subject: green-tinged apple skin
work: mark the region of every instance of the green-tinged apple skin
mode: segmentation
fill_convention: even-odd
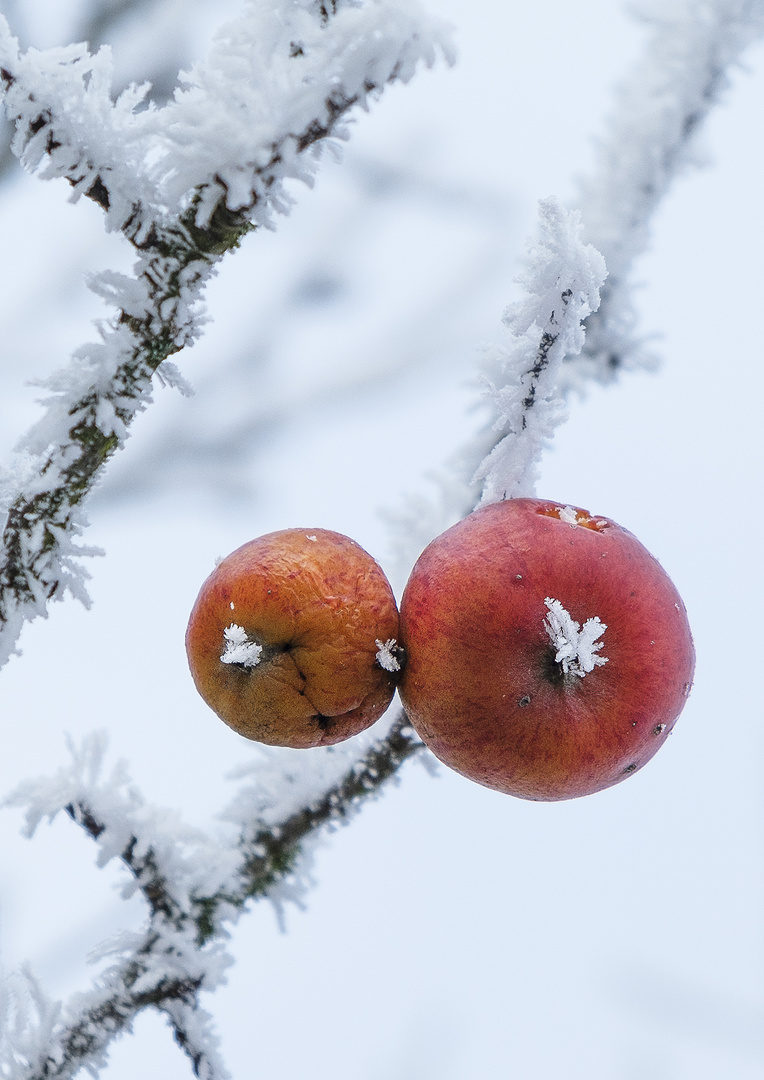
[[[419,735],[441,761],[469,779],[499,791],[532,800],[559,800],[582,796],[612,786],[642,767],[665,742],[688,697],[694,673],[694,648],[685,608],[679,594],[660,564],[630,532],[606,518],[593,518],[587,511],[537,499],[519,498],[483,507],[450,528],[425,549],[412,571],[401,602],[401,641],[407,658],[399,689],[406,712]],[[605,625],[600,656],[608,661],[581,676],[569,671],[564,674],[544,621],[549,614],[546,598],[558,600],[579,625],[596,616]],[[573,510],[578,524],[568,522]]]
[[[191,614],[185,639],[190,670],[199,693],[223,721],[244,737],[267,744],[300,748],[337,743],[369,727],[386,711],[394,693],[397,674],[381,667],[377,659],[379,644],[400,638],[397,604],[385,575],[372,556],[351,539],[333,531],[317,529],[289,529],[267,534],[244,545],[222,560],[203,585]],[[226,627],[240,626],[250,640],[263,648],[255,666],[223,662]]]

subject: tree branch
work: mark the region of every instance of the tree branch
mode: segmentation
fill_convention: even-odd
[[[610,274],[603,288],[600,307],[586,319],[586,341],[580,355],[568,357],[560,377],[561,391],[579,390],[588,378],[607,385],[622,370],[655,365],[636,329],[637,316],[633,300],[633,264],[649,248],[652,217],[678,176],[697,161],[692,152],[705,119],[729,87],[728,71],[739,63],[742,52],[764,33],[764,9],[758,0],[686,0],[678,5],[655,1],[642,6],[643,20],[651,26],[651,36],[644,54],[619,92],[619,106],[598,149],[596,173],[583,183],[578,206],[583,218],[585,239],[595,245],[604,257]]]
[[[96,1072],[104,1063],[110,1041],[130,1028],[134,1017],[147,1008],[157,1008],[168,1017],[176,1038],[200,1080],[224,1080],[228,1076],[217,1053],[217,1042],[208,1015],[199,1007],[198,994],[215,987],[229,961],[221,945],[227,936],[227,924],[237,919],[251,899],[268,898],[297,871],[305,841],[323,828],[346,823],[395,776],[404,762],[425,749],[402,712],[383,738],[313,803],[268,826],[257,820],[246,823],[234,853],[238,865],[214,893],[191,890],[186,897],[169,883],[173,876],[156,845],[147,844],[134,829],[118,855],[147,901],[149,916],[148,926],[136,941],[127,940],[118,950],[124,957],[104,973],[102,984],[89,994],[75,999],[47,1036],[47,1045],[23,1074],[24,1080],[68,1080],[85,1066]],[[98,768],[99,747],[94,744],[75,756],[71,779],[60,776],[50,783],[38,782],[11,799],[12,803],[40,801],[29,814],[35,822],[45,813],[53,815],[55,793],[84,784],[84,774]],[[110,828],[108,814],[124,819],[113,776],[107,783],[113,808],[105,815],[93,809],[84,796],[65,804],[65,812],[92,838],[102,844]],[[194,850],[186,862],[196,869],[201,857]]]
[[[23,622],[46,613],[48,601],[69,591],[87,603],[83,572],[76,559],[86,553],[73,542],[85,524],[79,509],[110,457],[124,443],[135,415],[151,401],[152,378],[161,366],[165,381],[180,381],[166,361],[201,333],[200,297],[218,261],[250,231],[290,204],[282,185],[288,177],[309,180],[315,165],[309,155],[323,140],[343,134],[347,113],[390,82],[409,78],[419,60],[434,61],[434,39],[418,30],[415,17],[402,12],[388,25],[378,0],[370,0],[365,8],[343,7],[329,23],[317,9],[310,18],[302,7],[295,10],[306,47],[295,50],[291,30],[270,11],[260,15],[249,8],[232,30],[244,61],[261,62],[260,21],[277,36],[271,61],[276,89],[265,82],[259,95],[242,86],[239,67],[229,73],[230,53],[225,35],[207,63],[195,70],[195,80],[164,109],[134,113],[142,95],[128,92],[113,105],[109,96],[110,70],[106,55],[91,56],[78,47],[52,51],[43,78],[35,68],[36,56],[23,56],[0,21],[0,76],[17,129],[14,150],[30,169],[45,161],[44,178],[61,177],[104,209],[110,227],[120,229],[139,254],[134,278],[106,273],[93,280],[92,288],[117,308],[117,317],[102,329],[103,342],[80,349],[69,368],[47,382],[53,393],[44,416],[21,447],[33,460],[7,509],[0,574],[0,666],[13,653]],[[207,123],[227,124],[234,133],[228,161],[212,164],[221,142],[208,147],[197,139],[200,110]],[[266,142],[251,141],[248,111],[262,125],[263,97],[280,105],[280,130],[266,127]],[[371,30],[366,63],[359,63],[358,42]],[[152,148],[161,150],[157,161],[147,164]],[[293,82],[282,87],[285,71]],[[317,15],[327,24],[316,30]],[[69,109],[73,96],[81,107]]]
[[[211,1016],[197,1004],[180,998],[166,1001],[161,1007],[161,1011],[165,1014],[173,1030],[173,1036],[176,1042],[190,1060],[194,1076],[202,1080],[230,1080],[231,1075],[223,1064],[217,1051],[218,1040],[213,1028]]]
[[[62,1031],[55,1044],[27,1074],[29,1080],[70,1080],[84,1067],[96,1071],[106,1063],[106,1052],[113,1039],[129,1030],[136,1015],[149,1006],[161,1006],[163,1010],[171,1009],[174,1002],[187,1006],[195,1005],[199,986],[197,982],[180,980],[163,982],[149,991],[130,993],[129,988],[131,980],[139,974],[134,965],[125,965],[125,993],[117,993],[79,1015],[76,1021]],[[203,1062],[203,1055],[199,1052],[199,1060]],[[197,1076],[205,1075],[196,1071]]]
[[[302,808],[275,826],[263,829],[256,824],[242,836],[241,849],[244,856],[242,898],[257,898],[266,896],[276,883],[292,872],[300,856],[302,842],[321,827],[347,823],[369,797],[376,796],[407,760],[425,749],[402,710],[390,728],[385,739],[374,745],[343,779],[310,805]]]
[[[552,198],[540,203],[540,236],[522,281],[527,291],[524,299],[508,309],[503,320],[514,338],[508,349],[498,350],[494,359],[496,384],[489,384],[488,394],[494,415],[492,446],[476,470],[475,479],[484,481],[481,505],[506,498],[533,494],[538,466],[544,447],[565,414],[558,386],[559,373],[564,359],[579,353],[584,342],[583,320],[599,305],[599,292],[607,273],[603,258],[593,246],[582,244],[580,215],[565,210]]]

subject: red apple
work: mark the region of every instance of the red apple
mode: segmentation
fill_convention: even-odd
[[[520,498],[482,507],[445,532],[426,548],[412,571],[401,602],[401,641],[407,658],[399,691],[407,714],[422,739],[442,762],[480,784],[527,799],[553,800],[577,797],[611,786],[641,768],[664,743],[687,699],[694,672],[694,648],[684,605],[670,579],[654,557],[624,527],[583,510],[536,499]]]
[[[339,533],[318,529],[291,529],[271,533],[245,544],[221,561],[202,587],[191,614],[185,638],[190,670],[201,696],[228,725],[246,737],[263,743],[301,748],[336,743],[372,725],[390,705],[397,679],[398,611],[391,587],[376,561],[354,541]]]

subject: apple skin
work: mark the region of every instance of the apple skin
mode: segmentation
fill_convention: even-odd
[[[483,507],[449,529],[427,547],[415,565],[401,600],[401,641],[407,660],[398,691],[413,727],[438,758],[459,773],[487,787],[530,800],[558,800],[582,796],[609,787],[642,767],[663,745],[685,703],[694,673],[694,646],[682,598],[658,562],[631,533],[606,518],[592,518],[587,511],[537,499],[519,498]],[[599,664],[582,676],[563,671],[544,621],[550,614],[546,598],[556,599],[580,625],[597,616],[605,626]]]
[[[222,560],[203,585],[190,616],[186,636],[188,662],[198,692],[223,721],[246,738],[273,745],[301,748],[337,743],[367,728],[385,712],[394,693],[398,673],[383,669],[376,659],[380,643],[400,638],[397,605],[387,579],[376,561],[352,539],[330,530],[289,528],[251,540]],[[253,666],[223,661],[226,627],[239,626],[262,651]]]

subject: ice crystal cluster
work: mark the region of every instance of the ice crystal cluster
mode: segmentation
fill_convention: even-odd
[[[607,627],[597,616],[588,618],[582,626],[572,617],[559,600],[549,597],[544,600],[549,613],[544,620],[544,627],[555,650],[555,662],[559,663],[564,674],[573,674],[582,678],[596,667],[601,666],[608,662],[607,658],[598,654],[605,644],[596,640],[606,631]]]

